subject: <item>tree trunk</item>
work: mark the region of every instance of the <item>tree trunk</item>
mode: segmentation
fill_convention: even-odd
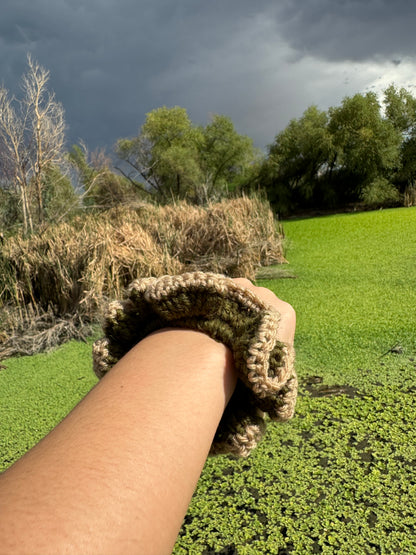
[[[22,204],[23,226],[24,235],[26,235],[30,232],[33,233],[33,222],[29,203],[25,184],[19,183],[20,195]]]

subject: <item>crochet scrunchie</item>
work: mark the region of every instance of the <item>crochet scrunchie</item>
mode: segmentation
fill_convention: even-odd
[[[294,351],[292,347],[279,341],[277,337],[280,315],[278,311],[259,298],[250,290],[221,275],[212,273],[195,272],[176,276],[165,276],[158,278],[144,278],[133,281],[128,288],[126,300],[110,302],[103,326],[105,337],[95,342],[93,348],[93,365],[96,375],[100,378],[126,353],[139,341],[154,331],[167,327],[176,327],[198,330],[229,347],[233,354],[235,367],[239,377],[236,388],[226,408],[215,435],[210,454],[229,454],[246,457],[264,435],[266,413],[272,421],[285,421],[293,416],[297,392],[297,379],[294,367]]]

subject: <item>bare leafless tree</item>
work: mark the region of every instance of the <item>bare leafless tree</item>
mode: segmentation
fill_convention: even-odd
[[[56,99],[54,94],[47,89],[50,73],[27,55],[28,69],[22,80],[23,97],[19,99],[10,95],[4,87],[0,87],[0,142],[2,146],[0,150],[1,166],[7,168],[16,190],[20,197],[24,229],[25,233],[34,230],[34,219],[32,197],[35,198],[37,208],[36,221],[41,225],[44,220],[44,211],[42,190],[44,173],[53,165],[60,166],[64,160],[65,124],[63,107]]]
[[[0,153],[3,159],[2,166],[7,167],[9,174],[12,178],[13,184],[20,196],[25,233],[29,230],[33,230],[33,223],[29,199],[29,183],[28,168],[29,164],[26,146],[25,130],[27,125],[25,114],[16,111],[14,105],[15,101],[14,97],[10,98],[7,90],[3,86],[0,90],[0,134],[2,145],[2,149]]]

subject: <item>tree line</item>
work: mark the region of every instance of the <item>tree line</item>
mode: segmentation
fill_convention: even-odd
[[[90,153],[84,143],[66,150],[64,109],[49,89],[49,72],[28,56],[28,68],[22,79],[22,98],[12,97],[4,87],[0,87],[0,229],[10,232],[20,229],[26,234],[42,229],[49,224],[89,210],[102,210],[119,204],[132,204],[146,199],[161,203],[182,199],[200,205],[214,199],[255,191],[266,195],[277,213],[283,216],[310,209],[338,209],[355,202],[372,207],[416,204],[416,100],[408,90],[391,85],[384,91],[382,101],[372,92],[346,97],[340,105],[324,111],[314,106],[308,107],[300,118],[294,119],[276,137],[265,153],[254,147],[251,138],[238,133],[229,117],[215,114],[206,126],[194,125],[185,109],[161,107],[150,112],[136,137],[119,139],[111,154],[101,151]]]
[[[389,206],[401,204],[415,204],[416,198],[415,180],[416,176],[416,100],[409,91],[391,85],[384,91],[381,103],[374,92],[346,97],[339,106],[322,111],[315,106],[308,107],[300,118],[292,120],[286,128],[276,136],[260,173],[259,183],[268,191],[270,199],[277,209],[286,212],[301,209],[342,207],[348,204],[361,202],[368,206]]]

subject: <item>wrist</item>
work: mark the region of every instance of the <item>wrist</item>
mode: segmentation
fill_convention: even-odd
[[[132,354],[140,359],[153,359],[156,352],[158,359],[163,358],[166,362],[168,368],[169,378],[183,378],[187,380],[194,378],[203,380],[206,387],[209,380],[213,385],[217,384],[224,392],[226,404],[234,391],[237,379],[232,353],[228,347],[200,331],[180,328],[164,328],[152,333],[140,341],[132,350]]]

